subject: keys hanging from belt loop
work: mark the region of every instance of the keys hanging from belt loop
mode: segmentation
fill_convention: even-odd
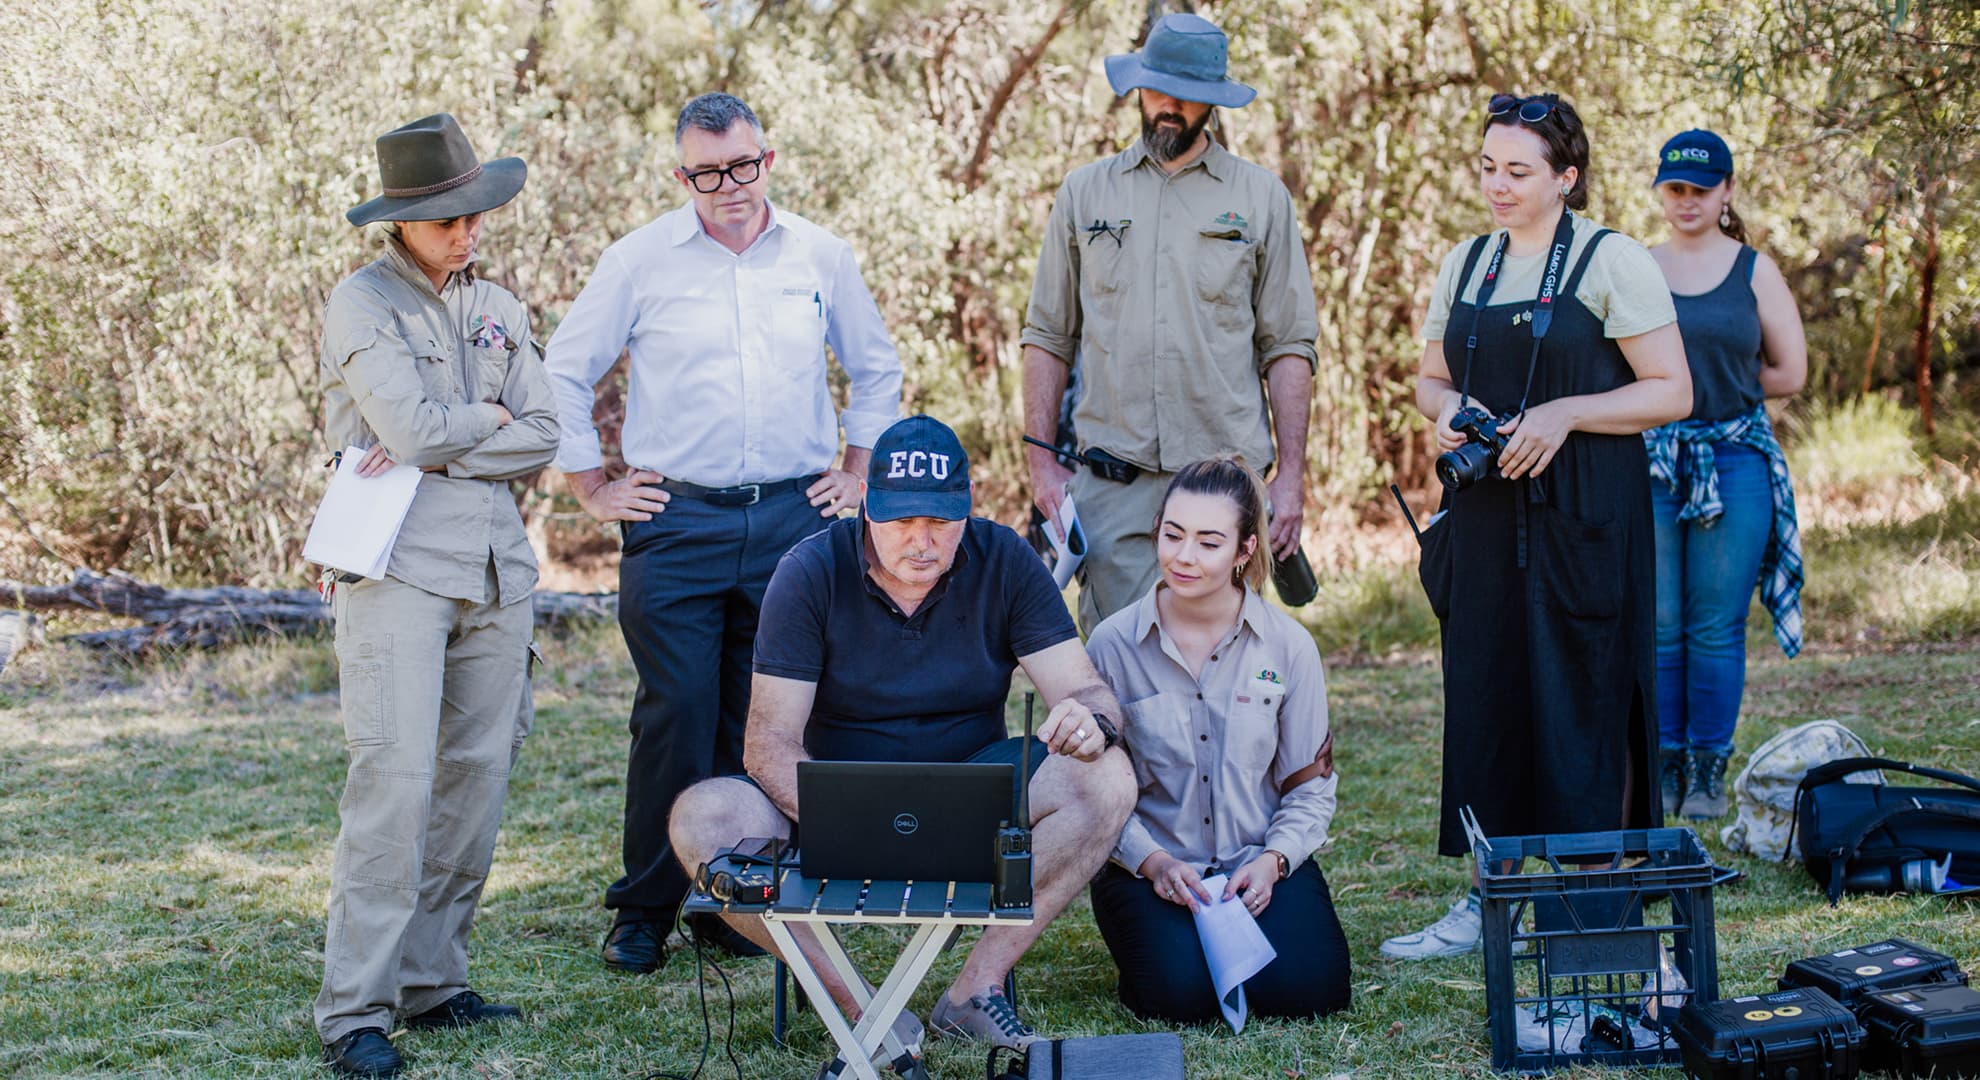
[[[338,571],[330,567],[325,567],[317,580],[315,588],[322,602],[327,604],[332,602],[338,578]]]

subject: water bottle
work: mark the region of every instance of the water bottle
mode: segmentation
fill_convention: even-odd
[[[1274,561],[1272,575],[1273,584],[1282,602],[1290,607],[1300,607],[1310,602],[1317,596],[1318,588],[1316,577],[1302,549],[1297,547],[1288,559]]]

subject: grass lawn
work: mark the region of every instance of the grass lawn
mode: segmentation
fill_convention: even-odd
[[[25,654],[0,686],[0,1074],[6,1076],[322,1076],[311,1019],[343,756],[327,644],[256,646],[129,669],[53,648]],[[629,681],[615,628],[600,627],[549,643],[553,668],[539,682],[537,728],[521,759],[475,939],[475,986],[528,1012],[526,1020],[492,1032],[401,1035],[413,1076],[641,1077],[653,1070],[692,1071],[704,1039],[693,953],[674,953],[660,974],[634,979],[605,973],[597,960],[603,886],[616,875]],[[1488,1071],[1481,964],[1477,958],[1406,966],[1378,956],[1380,939],[1438,916],[1462,884],[1456,861],[1428,859],[1437,813],[1439,677],[1432,663],[1408,660],[1330,670],[1342,783],[1335,849],[1322,860],[1347,927],[1355,963],[1353,1012],[1317,1024],[1254,1022],[1241,1037],[1210,1027],[1183,1032],[1193,1077],[1366,1076],[1476,1075]],[[1823,647],[1791,663],[1757,647],[1740,749],[1804,718],[1841,717],[1882,753],[1980,773],[1980,669],[1972,643],[1869,653]],[[1719,892],[1717,919],[1723,992],[1762,991],[1792,958],[1902,933],[1980,968],[1980,905],[1915,897],[1850,899],[1832,911],[1801,871],[1720,854],[1748,876]],[[1020,970],[1023,1011],[1039,1029],[1056,1037],[1140,1030],[1113,998],[1114,971],[1083,900],[1052,926]],[[803,1016],[786,1051],[769,1041],[769,963],[730,964],[736,990],[734,1049],[745,1078],[809,1078],[831,1050],[822,1024]],[[932,1073],[953,1080],[982,1075],[982,1053],[949,1042],[928,1047]],[[716,1043],[704,1076],[732,1075],[721,1049],[727,997],[711,983]],[[961,958],[949,953],[914,1000],[923,1015]],[[879,962],[878,931],[865,931],[854,954]]]

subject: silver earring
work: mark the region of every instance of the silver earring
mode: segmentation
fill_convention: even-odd
[[[1730,203],[1722,205],[1721,213],[1719,216],[1719,224],[1721,228],[1729,228],[1731,224],[1731,216]]]

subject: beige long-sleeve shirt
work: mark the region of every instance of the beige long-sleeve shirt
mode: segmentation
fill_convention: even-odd
[[[1083,386],[1073,417],[1083,448],[1101,448],[1142,467],[1169,472],[1195,461],[1236,451],[1261,470],[1275,459],[1262,376],[1265,366],[1285,355],[1316,363],[1317,305],[1291,196],[1275,174],[1229,153],[1213,139],[1200,157],[1173,175],[1166,174],[1140,141],[1121,153],[1078,169],[1063,182],[1051,211],[1021,339],[1070,364],[1077,358]]]
[[[1112,857],[1135,874],[1148,856],[1161,849],[1197,869],[1234,870],[1269,848],[1287,855],[1294,869],[1326,844],[1336,805],[1337,774],[1315,777],[1282,794],[1283,782],[1314,762],[1330,732],[1324,674],[1318,650],[1306,629],[1247,589],[1237,623],[1195,677],[1157,619],[1159,583],[1138,602],[1106,619],[1088,639],[1089,656],[1124,705],[1123,737],[1133,761],[1141,794]]]
[[[333,449],[382,443],[399,463],[445,469],[423,475],[390,557],[387,575],[438,595],[480,603],[488,601],[487,570],[492,558],[502,607],[530,598],[538,569],[507,481],[550,464],[559,442],[555,399],[529,326],[528,310],[512,293],[485,280],[455,273],[438,292],[399,242],[390,239],[387,253],[340,283],[327,304],[320,359],[327,437]],[[515,420],[502,426],[496,404],[508,409]]]

